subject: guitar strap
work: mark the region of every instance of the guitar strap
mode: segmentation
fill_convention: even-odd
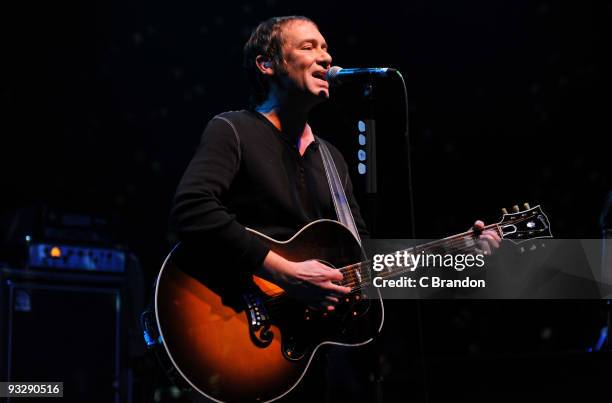
[[[320,150],[332,198],[338,219],[338,221],[345,225],[353,234],[361,246],[361,240],[347,199],[344,190],[342,183],[328,147],[326,145],[320,138],[316,138],[319,144],[319,150]]]

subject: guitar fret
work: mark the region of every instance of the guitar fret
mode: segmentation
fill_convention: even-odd
[[[355,272],[355,273],[357,280],[358,284],[361,284],[362,282],[361,271],[357,265]]]

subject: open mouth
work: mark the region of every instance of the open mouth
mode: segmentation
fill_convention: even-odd
[[[317,71],[312,74],[313,76],[314,77],[325,82],[327,85],[326,72],[324,71]]]

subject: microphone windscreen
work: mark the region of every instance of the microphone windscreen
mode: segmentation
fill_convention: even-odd
[[[332,66],[327,72],[326,78],[329,83],[333,83],[336,81],[338,73],[342,70],[342,68],[338,66]]]

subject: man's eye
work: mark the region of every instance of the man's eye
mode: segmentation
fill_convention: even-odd
[[[314,48],[310,45],[305,45],[307,46],[303,46],[302,49],[305,50],[311,50]]]

